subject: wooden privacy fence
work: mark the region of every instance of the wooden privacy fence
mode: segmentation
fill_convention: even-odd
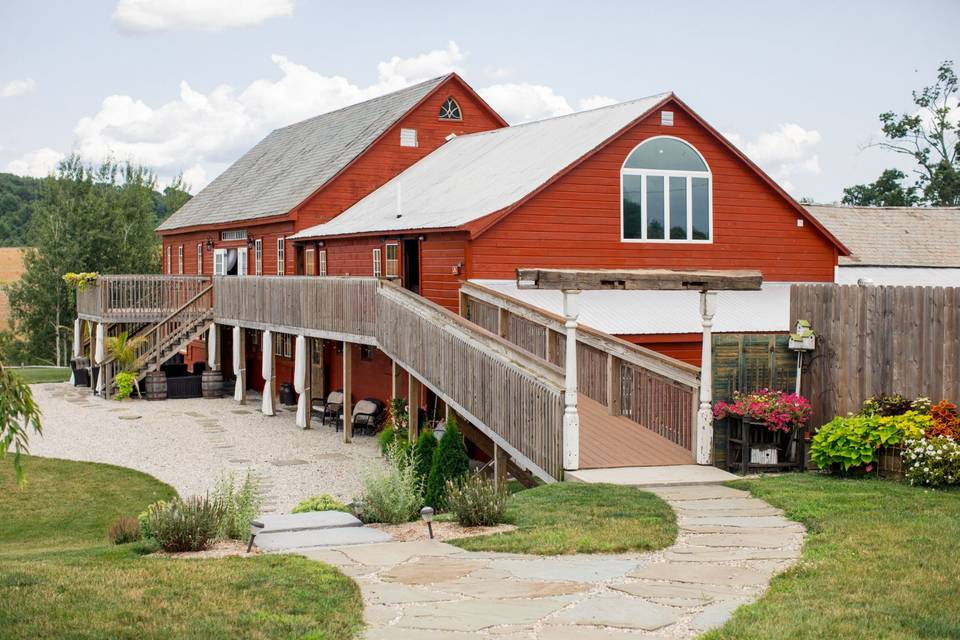
[[[865,399],[880,393],[901,393],[908,397],[926,396],[935,402],[941,399],[960,400],[960,288],[937,287],[866,286],[825,284],[821,285],[794,285],[791,290],[791,325],[798,319],[808,319],[817,335],[816,350],[808,358],[801,389],[813,405],[813,425],[818,426],[835,416],[857,411]]]
[[[199,276],[140,275],[100,275],[96,281],[77,293],[77,304],[78,316],[85,319],[103,322],[127,322],[132,323],[157,322],[182,306],[210,285],[210,277]]]
[[[578,392],[606,406],[611,414],[624,416],[687,449],[692,451],[699,395],[699,368],[684,363],[582,325],[578,327],[577,354]],[[461,285],[461,312],[474,323],[520,347],[527,352],[562,368],[565,364],[566,339],[563,318],[471,282]]]

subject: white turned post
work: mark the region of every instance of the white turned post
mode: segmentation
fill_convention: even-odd
[[[702,321],[702,349],[700,387],[700,404],[697,418],[696,449],[697,463],[707,465],[713,462],[713,424],[712,401],[712,332],[713,320],[716,310],[716,292],[702,291],[700,295],[700,310]]]
[[[577,408],[577,323],[579,312],[579,290],[564,290],[564,311],[566,334],[565,385],[564,401],[565,405],[563,420],[563,465],[565,470],[577,470],[579,466],[579,418]]]

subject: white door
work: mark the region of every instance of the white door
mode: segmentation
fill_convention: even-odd
[[[221,276],[226,274],[226,267],[225,269],[227,250],[225,249],[214,249],[214,275],[218,275]]]
[[[248,252],[247,248],[237,248],[238,260],[238,276],[248,276]]]

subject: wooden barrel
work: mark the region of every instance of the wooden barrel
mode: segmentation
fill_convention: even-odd
[[[167,383],[165,371],[152,371],[147,373],[145,380],[145,390],[147,400],[165,400],[167,397]]]
[[[222,371],[218,370],[205,370],[202,375],[202,396],[205,398],[221,398],[223,395],[223,378]]]

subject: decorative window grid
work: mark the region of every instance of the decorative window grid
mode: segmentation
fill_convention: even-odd
[[[285,271],[285,237],[281,236],[277,240],[277,275],[284,275]]]
[[[417,134],[417,129],[408,129],[402,128],[400,131],[400,146],[407,147],[418,147]]]
[[[184,270],[184,246],[179,244],[178,249],[178,274],[183,276]]]
[[[263,258],[262,245],[262,239],[255,239],[255,275],[260,276],[262,275]]]
[[[243,240],[247,239],[247,231],[244,229],[237,230],[227,230],[221,231],[220,236],[222,241],[234,241]]]
[[[202,276],[203,272],[203,243],[197,243],[197,274]]]
[[[382,274],[381,248],[374,248],[373,251],[373,274],[375,278],[380,278]]]
[[[399,276],[399,245],[395,243],[385,245],[386,254],[385,267],[386,265],[385,274],[387,278],[395,278]]]
[[[327,276],[327,250],[320,250],[318,253],[318,260],[319,264],[318,275],[321,276]]]
[[[460,107],[456,100],[452,97],[448,97],[445,102],[441,106],[439,116],[441,120],[462,120],[462,115]]]
[[[304,275],[311,276],[316,275],[316,249],[312,248],[306,248],[304,252]]]
[[[169,244],[166,248],[166,255],[167,271],[168,275],[172,275],[173,273],[172,252],[172,248]]]

